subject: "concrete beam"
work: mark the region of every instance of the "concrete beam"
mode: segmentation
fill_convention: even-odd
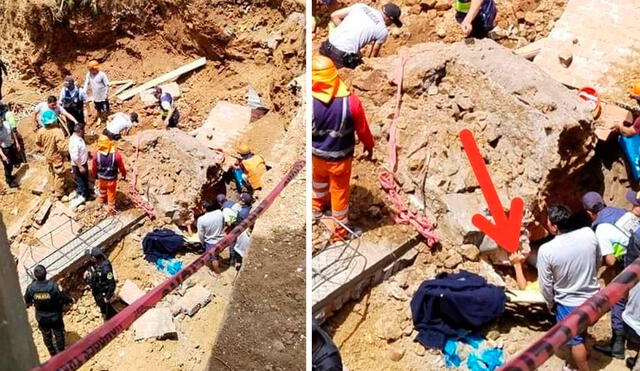
[[[4,220],[0,217],[0,340],[0,350],[2,369],[19,371],[28,370],[38,365],[38,357],[32,334],[32,330],[27,318],[27,314],[19,284],[17,271],[7,238]]]

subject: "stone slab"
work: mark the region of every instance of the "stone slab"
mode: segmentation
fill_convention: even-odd
[[[566,85],[578,88],[589,86],[593,87],[602,92],[615,85],[610,72],[614,66],[618,66],[626,61],[630,64],[629,58],[636,54],[640,44],[640,34],[629,31],[637,28],[636,23],[640,15],[640,2],[634,1],[602,0],[569,0],[561,17],[556,22],[543,47],[534,59],[534,63],[544,70],[555,79]],[[558,60],[558,55],[567,49],[573,56],[573,61],[567,69]]]
[[[10,224],[7,228],[7,235],[10,241],[17,236],[21,232],[22,228],[32,215],[36,211],[38,207],[41,199],[37,197],[33,197],[29,202],[24,209],[20,209],[20,216]]]
[[[169,308],[152,308],[146,312],[132,324],[135,340],[140,340],[148,338],[164,338],[170,336],[177,336],[177,330],[173,321],[173,317]]]
[[[50,210],[48,219],[35,234],[35,236],[43,246],[50,248],[59,248],[66,244],[80,234],[81,225],[74,220],[74,214],[65,206],[61,202],[57,201]]]
[[[210,112],[208,117],[203,125],[198,129],[198,133],[196,139],[209,148],[222,149],[230,152],[234,152],[234,148],[237,142],[240,138],[249,128],[249,124],[251,120],[252,111],[250,107],[235,104],[220,100]]]
[[[126,280],[123,285],[118,294],[119,297],[126,303],[130,305],[138,299],[146,294],[146,292],[138,287],[134,282],[130,280]]]
[[[49,198],[47,198],[40,207],[36,214],[34,216],[34,220],[38,225],[42,225],[46,219],[53,204]]]
[[[22,189],[26,189],[30,190],[33,194],[37,195],[41,195],[45,191],[48,184],[48,174],[46,169],[36,169],[32,167],[29,167],[20,181],[20,185]]]
[[[324,309],[330,305],[337,309],[348,300],[355,296],[352,292],[361,292],[369,285],[381,281],[386,272],[390,274],[387,268],[397,261],[404,259],[404,254],[418,244],[419,238],[415,236],[404,243],[394,245],[385,240],[374,243],[361,240],[355,240],[348,244],[342,243],[334,244],[315,255],[312,259],[312,313],[316,316],[323,312],[328,312]],[[408,255],[409,260],[414,255]]]
[[[181,310],[183,312],[190,316],[192,316],[198,312],[201,308],[205,306],[210,302],[213,295],[211,291],[207,289],[200,285],[196,285],[186,291],[185,295],[176,302],[176,304]]]

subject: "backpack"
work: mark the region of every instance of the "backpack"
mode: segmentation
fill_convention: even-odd
[[[424,281],[414,295],[411,301],[411,308],[414,326],[418,332],[416,340],[426,347],[443,349],[445,343],[448,338],[459,340],[471,332],[479,329],[504,313],[506,298],[506,294],[502,288],[487,283],[485,279],[478,275],[465,271],[453,274],[440,273],[434,279]]]
[[[183,249],[184,241],[184,237],[168,229],[156,229],[147,234],[142,241],[143,248],[143,252],[147,261],[154,262],[159,259],[170,259],[175,257],[176,253]]]

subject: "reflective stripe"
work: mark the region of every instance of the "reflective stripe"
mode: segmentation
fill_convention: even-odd
[[[313,210],[313,215],[312,213],[313,218],[319,218],[323,216],[323,212],[319,210]]]
[[[455,0],[454,5],[455,9],[457,12],[468,13],[470,9],[471,4],[471,0]]]
[[[348,214],[349,208],[347,208],[343,210],[332,210],[332,216],[336,217],[340,217]]]
[[[328,191],[323,192],[319,192],[313,191],[313,198],[322,198],[328,195]]]
[[[319,189],[327,188],[329,184],[328,183],[318,182],[312,182],[312,186],[315,188],[321,188]]]
[[[324,158],[342,158],[347,156],[353,153],[354,149],[355,148],[351,147],[346,149],[338,151],[326,151],[315,148],[312,148],[312,154]]]

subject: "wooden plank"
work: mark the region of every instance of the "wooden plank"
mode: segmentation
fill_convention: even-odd
[[[133,85],[134,85],[134,83],[131,79],[131,81],[127,82],[124,84],[111,95],[111,97],[112,97],[116,96],[129,88]]]
[[[116,97],[123,101],[129,99],[134,96],[143,91],[156,86],[173,79],[178,77],[183,74],[191,71],[200,67],[204,66],[207,62],[206,58],[203,57],[163,75],[156,78],[134,88],[121,93]]]
[[[53,204],[49,198],[47,198],[42,205],[36,214],[35,213],[34,219],[37,224],[42,225],[44,222]]]
[[[130,83],[133,84],[135,83],[134,80],[128,79],[126,80],[124,80],[110,81],[109,85],[112,86],[118,85],[122,85]]]
[[[514,53],[527,59],[533,59],[545,46],[547,42],[547,38],[543,38],[522,47],[515,50]]]

